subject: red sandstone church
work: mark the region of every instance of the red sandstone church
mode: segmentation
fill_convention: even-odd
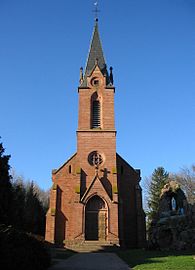
[[[53,243],[69,246],[87,241],[97,241],[101,243],[118,244],[129,247],[143,247],[145,243],[145,215],[142,206],[142,194],[139,183],[141,178],[140,171],[133,168],[116,152],[116,133],[114,115],[114,100],[115,88],[113,82],[112,67],[108,72],[105,61],[98,30],[98,21],[96,20],[85,71],[80,70],[80,84],[78,88],[79,100],[79,109],[77,139],[77,152],[59,168],[52,171],[52,176],[53,184],[50,195],[50,207],[47,214],[46,223],[46,240]]]

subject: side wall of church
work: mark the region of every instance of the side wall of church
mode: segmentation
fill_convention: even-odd
[[[142,200],[141,196],[137,196],[137,189],[139,186],[140,176],[139,171],[134,170],[129,164],[118,155],[117,156],[117,171],[118,185],[119,207],[119,232],[121,241],[121,245],[128,247],[134,248],[143,245],[145,237],[145,232],[140,229],[144,227],[145,223],[143,217]],[[140,211],[142,214],[141,218],[139,215]]]

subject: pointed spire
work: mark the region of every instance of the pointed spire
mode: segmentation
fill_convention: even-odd
[[[91,43],[90,48],[90,49],[87,61],[86,69],[85,70],[85,74],[87,74],[87,75],[91,72],[94,67],[95,63],[98,62],[98,64],[101,70],[105,68],[105,61],[101,44],[98,28],[98,22],[96,18],[95,26],[94,29]]]
[[[108,74],[104,57],[102,47],[98,29],[98,20],[96,17],[94,29],[90,46],[89,55],[88,53],[87,63],[85,68],[84,77],[83,81],[82,86],[86,86],[87,80],[87,76],[90,75],[91,72],[96,64],[97,64],[104,75],[109,78]]]

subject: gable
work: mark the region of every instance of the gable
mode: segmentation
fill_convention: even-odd
[[[101,181],[98,175],[96,175],[87,189],[83,195],[81,199],[81,202],[85,202],[89,199],[88,198],[94,195],[97,195],[106,199],[106,201],[111,201],[111,199],[108,194],[103,185],[101,182]]]
[[[117,169],[117,170],[120,174],[120,166],[124,166],[124,168],[126,168],[128,172],[132,174],[132,173],[138,176],[140,176],[140,171],[139,169],[135,169],[125,160],[117,153],[116,155]]]
[[[69,158],[66,162],[57,169],[53,169],[52,171],[52,175],[56,175],[57,174],[61,171],[67,166],[71,163],[77,160],[76,159],[77,152]]]

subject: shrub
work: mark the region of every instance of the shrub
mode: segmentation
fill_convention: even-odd
[[[35,270],[42,270],[47,269],[50,265],[50,257],[44,244],[44,243],[38,240],[31,235],[23,232],[18,231],[11,227],[12,226],[7,227],[4,225],[0,225],[0,264],[2,269],[7,270],[13,270],[17,269],[24,270],[22,269]]]

